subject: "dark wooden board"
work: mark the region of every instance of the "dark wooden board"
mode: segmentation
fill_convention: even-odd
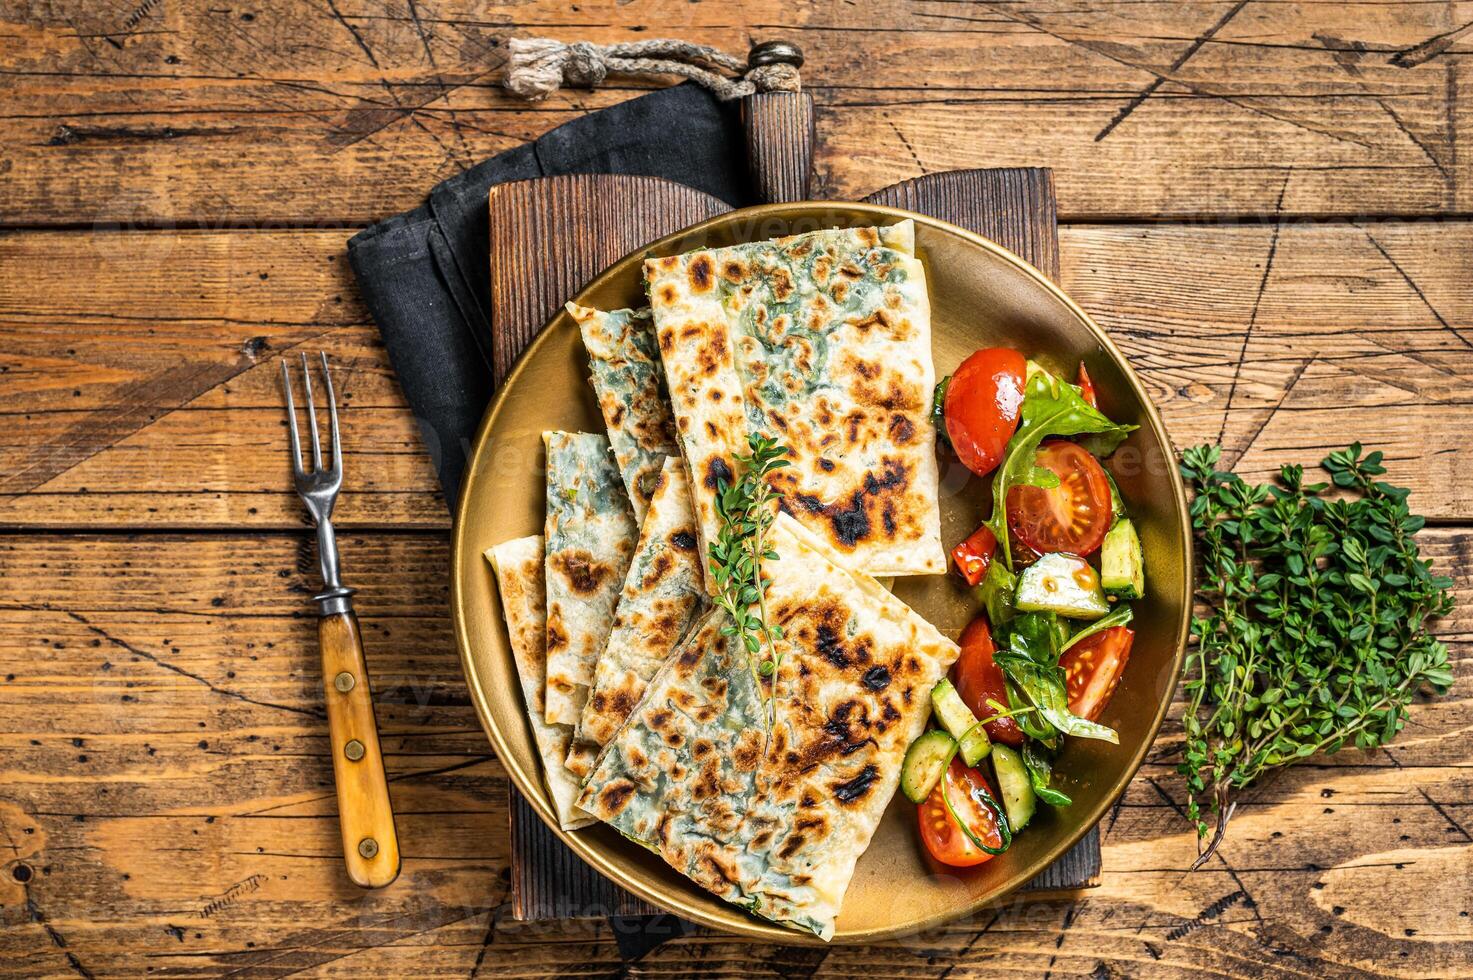
[[[569,297],[615,260],[657,238],[730,209],[723,202],[692,189],[656,178],[616,175],[571,175],[508,183],[492,187],[489,196],[491,282],[490,309],[493,373],[498,385],[517,357]],[[655,908],[623,892],[580,860],[536,815],[515,789],[511,789],[512,876],[512,916],[526,921],[659,913]]]
[[[490,307],[493,371],[497,385],[504,379],[518,355],[569,297],[614,261],[655,239],[730,209],[720,200],[682,185],[651,177],[602,175],[567,175],[500,184],[491,188],[488,201],[491,266]]]
[[[575,176],[511,183],[493,188],[490,196],[492,345],[495,376],[500,382],[519,353],[567,297],[614,260],[646,242],[725,209],[718,202],[690,190],[652,178]],[[991,238],[1020,254],[1055,280],[1059,274],[1055,199],[1048,169],[1011,169],[929,175],[880,190],[868,200],[934,215]],[[513,916],[526,920],[564,919],[656,913],[657,909],[615,887],[574,855],[511,789]],[[1026,888],[1030,892],[1053,892],[1096,885],[1101,865],[1098,830],[1092,831]],[[797,185],[777,179],[773,192],[791,196]],[[788,99],[774,110],[793,110],[796,100]],[[584,233],[589,226],[601,229],[597,237]]]

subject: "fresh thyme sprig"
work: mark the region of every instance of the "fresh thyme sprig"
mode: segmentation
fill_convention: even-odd
[[[1347,745],[1368,750],[1388,743],[1403,727],[1411,699],[1423,686],[1443,695],[1453,681],[1446,647],[1428,632],[1428,621],[1452,610],[1451,579],[1432,574],[1413,537],[1425,521],[1408,510],[1408,491],[1377,480],[1385,471],[1379,451],[1364,455],[1358,443],[1320,463],[1342,494],[1322,496],[1331,483],[1304,484],[1302,466],[1283,466],[1277,485],[1255,486],[1217,468],[1219,449],[1203,445],[1184,452],[1182,471],[1195,490],[1191,511],[1199,552],[1198,596],[1209,615],[1193,620],[1187,670],[1186,747],[1179,770],[1186,778],[1189,815],[1202,839],[1213,833],[1194,866],[1200,866],[1220,844],[1238,794],[1265,773],[1318,753],[1332,753]],[[1204,809],[1215,817],[1210,828]]]
[[[708,546],[708,561],[712,579],[717,588],[716,603],[729,614],[729,622],[721,629],[724,635],[741,638],[758,692],[763,689],[762,678],[775,675],[780,662],[774,641],[783,637],[782,626],[768,622],[765,592],[769,581],[762,573],[762,562],[779,558],[768,546],[766,536],[774,518],[773,501],[776,495],[767,478],[770,473],[788,465],[788,450],[771,438],[755,432],[748,437],[749,453],[735,456],[740,472],[734,483],[718,483],[715,505],[721,525],[717,539]]]

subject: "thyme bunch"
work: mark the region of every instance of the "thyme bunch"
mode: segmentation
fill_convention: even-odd
[[[774,517],[776,493],[768,480],[768,474],[789,464],[787,448],[756,431],[748,436],[749,453],[735,455],[740,472],[734,482],[719,481],[714,504],[720,524],[719,536],[708,547],[708,564],[717,592],[714,602],[728,613],[729,620],[722,628],[723,635],[741,638],[758,692],[763,691],[763,678],[774,676],[781,662],[774,643],[784,635],[781,626],[768,622],[765,592],[770,581],[762,573],[763,561],[779,559],[765,539]]]
[[[1414,695],[1424,687],[1443,695],[1453,681],[1446,647],[1429,632],[1428,621],[1452,610],[1451,579],[1433,574],[1414,541],[1425,520],[1408,511],[1408,490],[1377,480],[1385,472],[1380,451],[1367,454],[1358,443],[1321,461],[1331,481],[1306,485],[1302,466],[1283,466],[1276,485],[1253,485],[1216,468],[1220,450],[1204,444],[1184,452],[1181,470],[1195,492],[1191,512],[1199,559],[1197,597],[1208,613],[1193,620],[1187,665],[1184,760],[1178,769],[1186,778],[1189,814],[1201,841],[1212,835],[1193,867],[1201,866],[1221,842],[1239,793],[1266,773],[1319,753],[1331,754],[1348,745],[1367,750],[1386,744],[1402,729]]]

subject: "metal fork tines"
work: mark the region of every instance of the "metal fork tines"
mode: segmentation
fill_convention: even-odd
[[[304,469],[294,396],[292,373],[285,358],[281,361],[283,386],[288,414],[292,464],[295,486],[317,528],[318,550],[324,588],[315,598],[324,616],[350,609],[349,598],[355,591],[342,585],[340,578],[339,558],[331,516],[343,478],[342,454],[334,388],[325,352],[318,352],[327,399],[330,424],[331,462],[324,468],[311,373],[311,364],[306,353],[300,354],[307,411],[310,425],[311,469]]]

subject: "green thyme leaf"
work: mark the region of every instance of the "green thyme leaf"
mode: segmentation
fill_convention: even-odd
[[[1253,485],[1218,469],[1219,449],[1200,445],[1182,453],[1181,471],[1195,492],[1190,510],[1200,558],[1197,597],[1208,615],[1192,620],[1186,679],[1185,748],[1179,770],[1186,780],[1188,814],[1202,839],[1212,835],[1196,864],[1206,861],[1221,841],[1238,794],[1271,770],[1348,746],[1367,750],[1384,745],[1403,728],[1413,696],[1425,689],[1444,695],[1453,680],[1446,646],[1431,634],[1428,623],[1452,610],[1451,581],[1431,574],[1414,538],[1425,522],[1407,509],[1408,490],[1373,479],[1385,473],[1380,452],[1365,453],[1357,443],[1322,460],[1330,483],[1305,484],[1302,466],[1284,466],[1275,485]]]
[[[722,628],[724,636],[740,636],[758,692],[764,691],[762,678],[774,676],[781,662],[773,642],[783,636],[780,627],[768,624],[765,597],[768,581],[762,574],[762,561],[779,559],[765,539],[774,518],[776,494],[767,478],[771,472],[789,465],[788,450],[771,438],[752,432],[748,439],[749,453],[735,456],[740,475],[732,482],[720,481],[715,501],[720,527],[717,538],[708,548],[708,561],[712,580],[717,589],[716,603],[728,613],[731,622]],[[763,718],[770,731],[773,710],[770,704]]]

